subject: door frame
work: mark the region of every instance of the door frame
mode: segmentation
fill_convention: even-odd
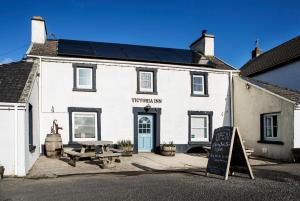
[[[134,120],[133,124],[134,122],[134,150],[133,148],[134,153],[138,153],[138,115],[145,115],[149,114],[153,115],[153,152],[157,153],[159,152],[160,142],[160,122],[161,108],[155,108],[137,107],[133,107]]]

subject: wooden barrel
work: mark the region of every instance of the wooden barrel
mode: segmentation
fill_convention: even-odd
[[[160,146],[160,151],[161,155],[166,156],[175,156],[176,151],[176,147],[174,146],[175,147],[167,146],[162,146],[164,145]]]
[[[46,156],[50,158],[57,158],[61,156],[62,148],[62,142],[61,135],[59,134],[47,134],[47,136],[45,140],[45,144]]]

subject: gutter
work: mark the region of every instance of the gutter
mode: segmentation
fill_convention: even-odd
[[[230,118],[231,122],[231,127],[235,126],[234,125],[234,97],[232,96],[234,96],[233,92],[234,94],[233,87],[233,78],[231,70],[229,73],[229,83],[230,87],[229,85],[230,89],[229,88],[230,92],[230,112],[231,116],[230,114],[231,120]]]
[[[216,69],[198,66],[181,65],[177,64],[154,63],[146,62],[142,62],[138,61],[136,62],[119,60],[115,60],[95,59],[80,58],[64,57],[59,57],[43,56],[31,55],[27,55],[27,57],[30,57],[48,60],[50,61],[71,62],[77,62],[79,61],[84,62],[88,62],[92,64],[100,64],[115,65],[117,64],[121,66],[134,67],[146,66],[147,67],[156,67],[154,68],[161,67],[165,67],[182,69],[193,70],[199,70],[209,72],[228,72],[230,71],[235,73],[239,73],[241,71],[237,70],[228,70]]]

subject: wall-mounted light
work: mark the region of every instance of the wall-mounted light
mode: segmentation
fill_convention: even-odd
[[[148,103],[144,108],[145,112],[148,112],[151,108],[151,107]]]
[[[53,114],[55,110],[54,111],[54,106],[52,104],[51,111]]]

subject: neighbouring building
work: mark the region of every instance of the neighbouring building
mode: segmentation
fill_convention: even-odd
[[[247,62],[241,69],[241,75],[259,80],[277,85],[286,88],[294,90],[300,91],[300,35],[262,54],[262,50],[257,47],[252,51],[252,59]]]
[[[24,176],[30,169],[40,154],[39,116],[38,91],[38,82],[37,71],[38,67],[36,63],[22,61],[8,64],[0,65],[0,162],[5,168],[5,174],[10,175],[15,175]]]
[[[258,80],[236,76],[233,83],[234,87],[234,125],[239,127],[241,133],[246,147],[255,149],[253,155],[254,155],[277,160],[288,161],[294,161],[295,158],[293,152],[300,149],[300,93],[296,91],[291,90]]]
[[[234,118],[235,125],[239,126],[242,134],[246,142],[246,146],[254,148],[254,154],[273,159],[277,159],[287,161],[294,161],[294,155],[300,148],[300,110],[299,106],[300,88],[300,35],[264,53],[258,46],[252,52],[252,59],[241,68],[242,78],[234,77]]]
[[[2,162],[2,155],[4,151],[0,152],[0,160],[8,170],[6,174],[24,176],[39,154],[43,152],[43,147],[46,135],[50,132],[50,128],[54,119],[58,120],[59,125],[63,127],[61,133],[64,146],[76,146],[76,142],[84,140],[112,140],[115,144],[118,140],[127,139],[134,142],[134,152],[154,152],[158,150],[160,144],[172,141],[176,146],[178,152],[187,152],[194,148],[211,143],[213,130],[218,127],[233,125],[232,103],[232,77],[239,72],[218,58],[214,54],[214,36],[203,32],[200,38],[190,45],[190,49],[178,49],[121,44],[59,39],[55,40],[47,39],[47,32],[44,19],[35,16],[32,20],[32,33],[31,44],[25,56],[26,62],[36,64],[36,73],[32,74],[35,79],[36,87],[30,94],[26,93],[28,97],[23,105],[24,120],[19,124],[23,127],[28,127],[29,131],[20,127],[19,131],[23,131],[22,146],[17,148],[21,154],[25,155],[22,172],[16,171],[15,164],[20,162],[13,155],[6,161]],[[0,125],[8,131],[0,134],[11,136],[16,135],[12,125]],[[10,123],[15,122],[14,109],[6,111],[12,113]],[[28,150],[34,147],[33,153],[23,154],[24,150]],[[34,111],[33,117],[28,116],[30,110]],[[19,104],[19,99],[14,99],[14,105]],[[1,120],[8,117],[0,116]],[[29,121],[32,117],[33,123]]]

